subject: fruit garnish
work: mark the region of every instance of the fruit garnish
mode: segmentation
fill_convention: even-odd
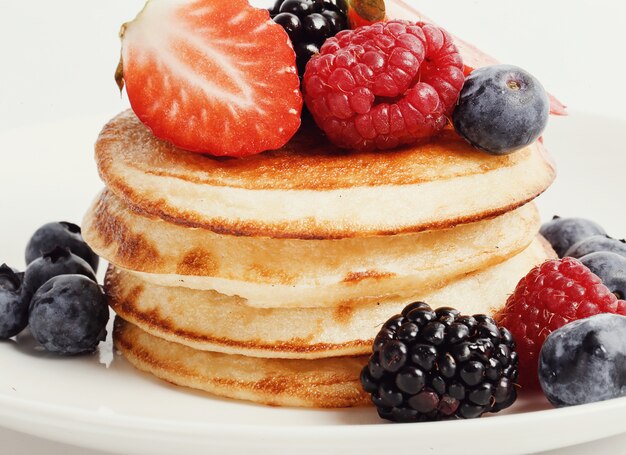
[[[541,350],[539,361],[539,379],[541,386],[549,401],[557,407],[577,405],[621,397],[626,395],[623,379],[626,375],[626,317],[610,314],[602,314],[585,319],[573,322],[555,331],[548,336]]]
[[[386,9],[384,0],[347,0],[348,6],[348,22],[351,29],[352,29],[382,21],[386,18]]]
[[[33,233],[26,247],[25,258],[27,265],[47,252],[52,250],[56,247],[65,247],[69,248],[71,252],[88,262],[95,272],[98,270],[99,258],[82,238],[81,229],[78,225],[68,222],[62,221],[48,223],[42,226]]]
[[[96,283],[97,280],[94,271],[86,261],[71,252],[69,248],[65,247],[55,247],[55,248],[29,264],[25,272],[23,285],[24,291],[24,297],[29,300],[44,283],[55,276],[71,274],[79,274],[87,277]]]
[[[555,215],[552,220],[546,223],[541,226],[540,233],[551,245],[559,257],[564,257],[568,249],[577,243],[589,237],[596,235],[606,236],[606,231],[598,224],[590,220],[582,218],[563,218]]]
[[[122,56],[117,78],[121,88],[125,85],[132,108],[141,121],[149,127],[156,136],[186,150],[221,156],[246,156],[282,147],[299,128],[302,103],[293,49],[284,30],[270,19],[267,10],[252,8],[246,0],[149,0],[134,21],[123,25],[121,30]]]
[[[372,400],[382,418],[400,422],[432,421],[454,418],[474,418],[488,412],[497,412],[510,406],[515,401],[517,396],[514,384],[517,378],[517,357],[514,340],[508,330],[497,327],[492,318],[485,315],[463,316],[455,309],[442,307],[435,310],[425,303],[417,302],[407,306],[400,315],[393,316],[385,323],[374,341],[373,352],[366,367],[361,371],[361,382],[364,390],[372,395]]]
[[[289,36],[295,50],[297,66],[299,75],[303,76],[306,65],[312,56],[318,53],[324,42],[330,37],[334,36],[340,31],[348,28],[347,14],[348,6],[345,0],[277,0],[270,13],[274,21],[283,27]]]
[[[106,340],[106,327],[109,317],[109,310],[105,294],[96,282],[82,275],[60,275],[49,280],[39,288],[33,297],[30,305],[29,324],[30,331],[33,336],[47,351],[64,355],[74,355],[94,351],[100,342]]]
[[[478,68],[498,64],[498,60],[482,51],[473,45],[452,34],[453,39],[463,60],[465,75],[469,75],[473,71]],[[418,20],[436,25],[436,22],[432,20],[410,5],[401,0],[396,0],[402,11],[402,17],[407,18],[411,17],[411,20]],[[567,115],[566,107],[552,95],[548,94],[550,101],[550,113],[556,115]]]
[[[0,265],[0,340],[7,339],[16,335],[24,329],[28,322],[28,302],[23,299],[21,294],[22,282],[23,277],[5,264]]]
[[[490,56],[471,44],[453,35],[454,42],[457,46],[465,64],[464,72],[467,76],[476,69],[497,64],[499,64],[498,60]],[[567,110],[566,106],[550,93],[547,93],[550,107],[550,114],[562,116],[567,114]]]
[[[0,340],[16,336],[29,325],[32,336],[49,352],[71,355],[94,351],[99,343],[106,338],[106,326],[109,316],[108,304],[90,263],[97,267],[99,259],[82,239],[80,226],[65,222],[52,222],[44,225],[35,232],[29,241],[26,250],[27,267],[26,272],[20,273],[4,264],[0,266]]]
[[[592,235],[574,244],[565,252],[565,256],[577,258],[581,258],[586,255],[597,252],[610,252],[618,254],[626,258],[626,241],[622,239],[620,240],[609,237],[605,235]]]
[[[305,101],[317,124],[334,144],[343,148],[362,150],[388,149],[432,136],[443,128],[456,102],[464,81],[462,60],[449,34],[444,30],[430,24],[389,21],[342,32],[326,41],[319,55],[313,57],[307,66],[303,81]]]
[[[620,299],[626,299],[626,257],[614,252],[606,251],[596,251],[580,258],[580,262],[600,278],[605,286]]]
[[[475,147],[494,155],[503,155],[512,153],[535,142],[541,135],[546,127],[549,115],[549,100],[541,83],[533,76],[519,67],[508,65],[495,65],[476,69],[467,77],[451,119],[458,134]]]
[[[620,300],[603,284],[601,280],[579,261],[573,258],[546,261],[546,262],[530,271],[528,275],[521,280],[503,308],[494,316],[497,322],[510,330],[517,343],[520,365],[520,384],[531,388],[538,386],[537,367],[539,352],[547,336],[552,332],[570,322],[602,313],[626,315],[626,302]]]

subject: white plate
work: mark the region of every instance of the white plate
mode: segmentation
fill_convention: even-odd
[[[600,439],[625,432],[626,398],[588,405],[554,410],[539,396],[525,397],[504,414],[470,421],[397,425],[380,422],[373,409],[325,410],[281,409],[216,398],[175,387],[134,370],[121,357],[111,355],[110,344],[104,344],[96,355],[79,358],[58,358],[35,350],[27,335],[17,341],[0,343],[0,426],[46,439],[92,449],[131,454],[206,454],[210,450],[228,449],[228,453],[268,452],[279,453],[344,453],[379,454],[402,448],[413,453],[473,453],[474,441],[491,440],[479,448],[483,455],[532,453]],[[32,231],[47,221],[65,219],[79,222],[85,208],[101,186],[92,159],[92,145],[104,117],[69,121],[0,133],[2,164],[0,168],[0,211],[3,221],[0,242],[1,261],[23,268],[23,249]],[[574,114],[565,119],[552,119],[546,142],[559,166],[559,180],[539,203],[545,217],[555,214],[587,216],[597,220],[616,236],[626,235],[625,215],[616,201],[626,188],[623,177],[626,159],[621,149],[626,122]]]

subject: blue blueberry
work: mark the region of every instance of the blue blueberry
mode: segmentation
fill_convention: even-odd
[[[8,339],[18,334],[27,326],[28,320],[28,303],[22,297],[21,289],[22,287],[22,279],[21,274],[15,272],[15,270],[4,264],[0,266],[0,339]]]
[[[80,257],[90,264],[93,270],[97,271],[99,262],[99,258],[82,238],[80,227],[72,223],[66,222],[53,222],[44,225],[35,232],[27,244],[25,255],[26,264],[29,264],[47,252],[52,250],[56,247],[68,247],[72,253]]]
[[[572,322],[555,331],[548,336],[540,352],[539,367],[539,381],[548,400],[557,407],[569,406],[605,400],[626,395],[626,317],[612,314],[602,314]]]
[[[598,224],[590,220],[582,218],[563,218],[555,216],[552,220],[542,225],[540,231],[541,235],[550,243],[560,258],[564,257],[568,249],[577,243],[583,240],[596,235],[606,236],[605,230]]]
[[[606,236],[598,235],[594,235],[578,242],[571,247],[566,251],[565,256],[580,258],[588,254],[601,251],[612,252],[620,255],[626,257],[626,242],[623,240],[614,239]]]
[[[98,284],[83,275],[62,275],[51,279],[41,286],[32,298],[29,319],[30,330],[35,340],[43,346],[48,351],[60,354],[72,355],[94,351],[100,341],[106,340],[106,327],[109,317],[109,312],[105,296]]]
[[[51,251],[47,253],[30,263],[26,270],[23,283],[23,294],[28,301],[41,286],[51,278],[59,275],[74,274],[80,274],[85,276],[96,282],[96,277],[94,271],[86,261],[70,252],[69,248],[56,247]]]
[[[495,65],[474,70],[467,78],[452,116],[452,120],[456,131],[472,145],[490,154],[501,155],[512,153],[532,143],[538,139],[546,127],[549,115],[549,99],[543,87],[535,77],[518,67],[510,65]]]
[[[626,298],[626,258],[618,254],[611,252],[596,252],[584,256],[579,260],[602,280],[605,286],[620,299]]]

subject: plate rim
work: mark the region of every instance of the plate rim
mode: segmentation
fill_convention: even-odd
[[[355,435],[361,439],[360,443],[380,436],[407,435],[415,436],[425,432],[437,433],[462,428],[464,433],[473,428],[516,427],[518,422],[530,423],[536,427],[555,419],[571,419],[583,415],[588,419],[612,411],[626,416],[626,397],[617,398],[573,407],[535,410],[504,415],[495,414],[485,418],[447,422],[422,422],[417,432],[415,425],[399,425],[386,422],[347,424],[339,422],[335,424],[271,425],[265,424],[233,423],[223,424],[179,419],[175,420],[164,417],[148,417],[114,413],[105,413],[69,405],[51,403],[13,396],[8,392],[0,392],[0,426],[24,432],[22,425],[18,430],[11,416],[39,415],[39,421],[50,425],[56,420],[57,427],[67,427],[68,421],[81,421],[83,434],[108,430],[129,432],[136,431],[142,434],[153,434],[165,430],[171,438],[194,435],[210,438],[220,434],[222,440],[230,438],[236,443],[237,437],[257,435],[286,443],[300,441],[304,438],[314,440],[321,435],[339,441],[354,441]],[[66,117],[50,122],[41,122],[14,128],[0,129],[0,140],[16,132],[49,128],[55,125],[79,122],[82,126],[104,118],[104,113],[85,117]],[[572,435],[579,438],[571,444],[591,441],[626,432],[626,428],[597,428],[591,438],[584,434]],[[621,124],[626,123],[626,119],[614,116],[575,110],[569,114],[578,119],[601,121],[605,120]],[[34,428],[26,433],[37,437],[43,433],[41,429]],[[45,439],[68,442],[60,436],[52,438],[45,435]],[[548,145],[550,142],[550,135],[548,130]],[[557,123],[562,124],[563,120],[559,119]]]

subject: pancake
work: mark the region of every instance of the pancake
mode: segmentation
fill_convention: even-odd
[[[362,390],[359,380],[360,371],[367,362],[367,357],[347,357],[330,359],[306,360],[265,359],[200,351],[150,335],[137,327],[116,317],[113,337],[115,346],[136,368],[175,384],[202,390],[224,397],[252,401],[268,405],[331,408],[361,406],[370,403],[369,396]]]
[[[97,253],[119,268],[138,273],[143,280],[159,285],[211,290],[244,298],[247,305],[258,307],[314,307],[362,304],[388,299],[397,301],[412,298],[416,286],[422,289],[438,287],[460,275],[498,263],[516,254],[528,246],[538,232],[540,220],[534,205],[530,204],[496,218],[458,226],[454,228],[419,233],[334,240],[305,240],[221,235],[205,229],[188,228],[137,213],[110,192],[105,190],[94,202],[83,222],[83,237]]]
[[[414,232],[446,228],[503,214],[532,200],[549,186],[555,175],[554,168],[539,141],[512,155],[492,156],[476,150],[449,129],[427,142],[382,153],[345,152],[331,145],[315,127],[305,124],[293,139],[282,149],[240,159],[216,158],[183,151],[154,137],[130,110],[117,116],[104,127],[96,143],[96,160],[101,177],[111,191],[138,210],[183,226],[207,229],[220,234],[302,239],[329,239]]]
[[[271,358],[300,358],[311,359],[324,357],[368,354],[380,325],[393,315],[399,313],[409,301],[399,301],[381,304],[376,303],[354,307],[291,309],[259,309],[247,307],[240,298],[225,296],[213,291],[199,291],[182,288],[154,286],[133,275],[110,267],[104,284],[110,304],[117,314],[155,336],[202,350]],[[503,306],[519,281],[531,268],[555,254],[543,239],[538,238],[528,249],[503,263],[465,276],[436,291],[425,292],[415,289],[412,301],[419,300],[428,302],[432,307],[451,306],[466,314],[493,313]]]

